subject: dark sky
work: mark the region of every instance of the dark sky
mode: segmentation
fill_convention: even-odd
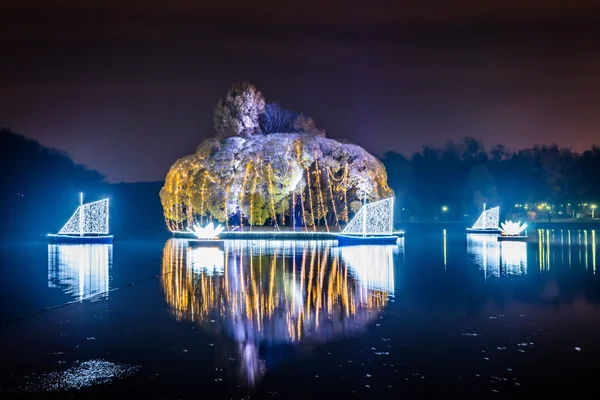
[[[212,136],[212,108],[233,82],[246,80],[256,85],[267,99],[312,116],[330,137],[343,137],[380,156],[387,149],[410,154],[425,144],[441,145],[448,139],[475,136],[488,145],[500,142],[512,149],[552,142],[580,151],[600,141],[600,1],[467,0],[370,1],[214,1],[206,4],[178,0],[133,2],[124,0],[7,1],[0,2],[0,124],[69,153],[74,160],[101,171],[112,182],[163,179],[175,159],[192,152],[204,138]]]

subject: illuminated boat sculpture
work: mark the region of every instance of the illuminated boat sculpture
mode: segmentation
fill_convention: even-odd
[[[484,210],[475,223],[471,228],[467,228],[467,233],[499,234],[503,231],[499,228],[499,207],[494,207],[486,210],[484,204]]]
[[[393,197],[366,204],[364,204],[354,217],[337,237],[339,246],[350,245],[361,245],[370,244],[374,245],[395,244],[402,233],[401,232],[395,233],[393,230],[393,220],[394,198]]]
[[[80,205],[62,228],[57,234],[47,234],[51,243],[97,243],[110,244],[113,240],[113,235],[109,235],[109,199],[104,199],[89,203],[83,204],[83,193],[80,193]]]
[[[224,229],[221,225],[215,227],[212,222],[204,227],[199,226],[198,224],[194,224],[192,228],[187,229],[196,236],[197,240],[190,240],[188,243],[189,246],[194,247],[216,247],[223,248],[224,241],[219,239],[219,235]]]
[[[527,235],[522,235],[522,232],[527,228],[527,224],[522,224],[522,226],[520,222],[506,221],[501,224],[501,234],[502,235],[498,236],[498,241],[518,241],[527,240]]]

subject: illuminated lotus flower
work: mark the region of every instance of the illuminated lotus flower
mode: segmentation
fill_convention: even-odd
[[[213,239],[217,238],[220,233],[225,229],[220,225],[215,228],[212,222],[205,227],[201,227],[195,223],[192,229],[188,228],[188,230],[196,235],[198,239]]]
[[[515,236],[518,235],[527,228],[527,224],[525,224],[521,225],[521,222],[506,221],[503,223],[501,223],[501,228],[504,233],[511,236]]]

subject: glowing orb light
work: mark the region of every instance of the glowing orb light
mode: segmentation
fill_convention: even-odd
[[[506,221],[500,225],[503,232],[507,235],[514,236],[516,236],[520,234],[527,228],[527,224],[521,224],[520,222]]]
[[[187,229],[191,232],[199,239],[216,239],[218,236],[224,229],[221,225],[215,227],[211,221],[206,227],[201,227],[194,223],[193,229],[189,228]]]

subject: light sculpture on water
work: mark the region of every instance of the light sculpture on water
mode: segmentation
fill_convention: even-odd
[[[388,235],[393,234],[393,219],[394,197],[388,198],[363,205],[353,218],[343,230],[341,234],[370,235]]]
[[[484,210],[471,229],[474,230],[498,229],[499,219],[499,207],[494,207],[487,210]]]
[[[97,201],[80,205],[67,222],[59,232],[60,235],[87,234],[108,234],[109,228],[109,198]]]
[[[501,224],[501,229],[504,234],[511,236],[517,236],[521,234],[527,227],[527,224],[521,224],[520,222],[506,221],[505,222]]]
[[[212,222],[204,227],[199,226],[198,224],[194,224],[192,228],[187,229],[194,234],[198,239],[216,239],[218,236],[224,229],[221,225],[215,227]]]

